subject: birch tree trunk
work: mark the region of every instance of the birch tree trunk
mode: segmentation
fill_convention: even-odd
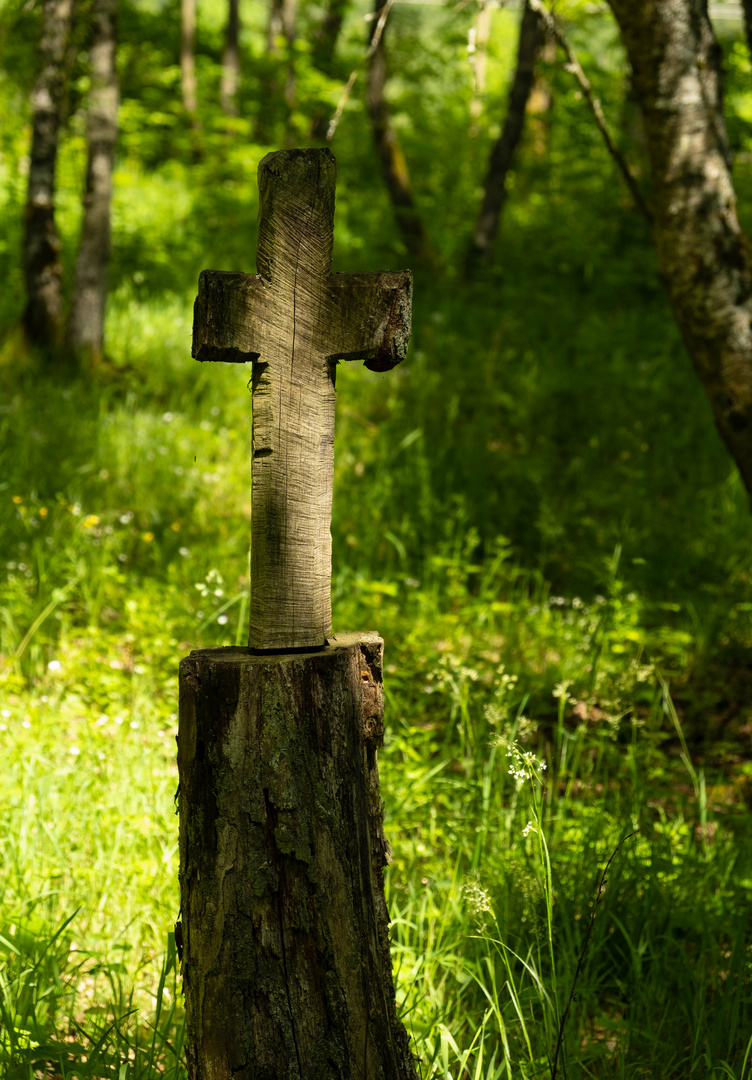
[[[31,95],[32,117],[32,139],[26,208],[23,258],[27,300],[23,318],[24,329],[28,340],[36,345],[50,350],[60,342],[63,316],[61,246],[55,222],[55,172],[62,104],[64,95],[64,63],[71,22],[72,0],[43,0],[40,48],[42,66]]]
[[[370,58],[366,98],[373,134],[380,162],[382,174],[392,205],[396,221],[410,260],[425,263],[433,262],[432,250],[414,199],[406,160],[396,132],[392,124],[384,92],[387,78],[385,39],[388,22],[383,28],[379,41]],[[377,17],[382,11],[382,0],[375,0],[375,13]],[[373,18],[371,26],[372,40],[378,24],[378,18]]]
[[[644,116],[646,141],[653,182],[653,233],[661,276],[686,346],[707,395],[719,432],[737,465],[748,492],[752,493],[752,247],[739,222],[721,106],[720,51],[708,16],[706,0],[608,0],[620,27],[634,76],[634,87]]]
[[[526,109],[534,83],[535,63],[538,54],[545,41],[545,27],[542,19],[526,1],[521,22],[517,57],[504,124],[500,135],[491,150],[485,183],[483,200],[474,231],[473,244],[473,256],[488,255],[498,232],[500,217],[506,197],[506,180],[523,130]]]
[[[239,13],[239,0],[229,0],[225,47],[223,57],[220,87],[220,106],[225,113],[231,116],[237,116],[239,111],[237,98],[240,80],[240,64],[239,41],[240,22]]]
[[[94,365],[102,360],[104,349],[104,326],[111,246],[111,209],[114,159],[117,135],[118,91],[116,64],[118,0],[95,0],[92,11],[93,24],[90,51],[91,85],[87,114],[88,157],[82,231],[76,265],[73,296],[67,331],[68,344],[75,354],[88,357]]]

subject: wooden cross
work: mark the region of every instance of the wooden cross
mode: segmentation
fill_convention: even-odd
[[[324,646],[331,635],[331,520],[334,458],[335,374],[337,361],[362,359],[371,370],[386,371],[405,359],[411,326],[412,273],[332,274],[331,270],[336,164],[328,148],[272,152],[258,165],[259,209],[257,275],[202,271],[194,310],[193,357],[200,361],[252,362],[252,509],[250,647],[261,650],[311,649]]]

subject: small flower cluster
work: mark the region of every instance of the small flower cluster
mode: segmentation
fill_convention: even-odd
[[[546,765],[543,759],[537,759],[534,753],[523,749],[516,741],[509,745],[507,752],[507,757],[512,759],[508,771],[515,779],[520,786],[527,780],[540,779],[540,773],[546,769]]]
[[[461,893],[465,903],[474,915],[480,915],[492,912],[490,892],[481,886],[477,872],[462,886]]]
[[[224,580],[220,572],[216,569],[211,569],[207,574],[204,582],[195,583],[195,587],[198,591],[202,598],[206,599],[212,596],[219,598],[224,597]]]

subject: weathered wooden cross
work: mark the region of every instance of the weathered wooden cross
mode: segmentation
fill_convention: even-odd
[[[259,225],[256,275],[203,271],[194,316],[193,356],[200,361],[253,362],[253,416],[251,590],[249,646],[260,650],[322,647],[331,636],[331,521],[334,459],[335,379],[336,361],[362,359],[371,370],[386,371],[404,359],[411,330],[411,272],[356,274],[331,273],[336,166],[330,150],[285,150],[267,155],[259,166]]]
[[[328,149],[270,153],[259,166],[260,207],[257,275],[204,271],[195,308],[193,355],[199,360],[253,361],[252,555],[250,647],[196,650],[181,661],[178,751],[183,962],[189,1080],[418,1080],[407,1034],[398,1017],[392,974],[383,871],[387,858],[376,756],[383,737],[382,641],[375,632],[331,635],[330,598],[335,366],[338,360],[362,358],[371,369],[387,370],[405,357],[410,327],[411,274],[331,274],[335,161]]]

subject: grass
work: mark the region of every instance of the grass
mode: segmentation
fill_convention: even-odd
[[[388,881],[397,992],[424,1078],[548,1077],[563,1014],[593,909],[598,907],[562,1044],[558,1069],[586,1076],[746,1076],[752,1013],[749,977],[751,860],[747,761],[727,746],[719,763],[696,736],[685,734],[668,681],[680,683],[697,643],[685,632],[647,623],[643,602],[625,590],[614,558],[605,572],[610,588],[592,601],[552,596],[537,574],[523,569],[503,542],[482,564],[470,562],[474,542],[460,519],[422,568],[422,579],[391,574],[376,582],[343,567],[334,582],[337,625],[368,626],[377,621],[387,640],[388,737],[380,768],[394,858]],[[194,645],[235,641],[243,629],[226,566],[195,569],[200,559],[151,551],[171,536],[146,541],[131,522],[105,536],[108,512],[101,502],[39,518],[80,546],[67,556],[97,566],[105,542],[140,553],[102,581],[76,579],[32,636],[6,621],[2,686],[2,931],[3,1048],[8,1077],[32,1077],[42,1064],[63,1076],[180,1076],[183,1014],[171,929],[177,915],[174,732],[176,659]],[[603,893],[596,888],[600,870],[626,832],[641,830],[617,852]]]

